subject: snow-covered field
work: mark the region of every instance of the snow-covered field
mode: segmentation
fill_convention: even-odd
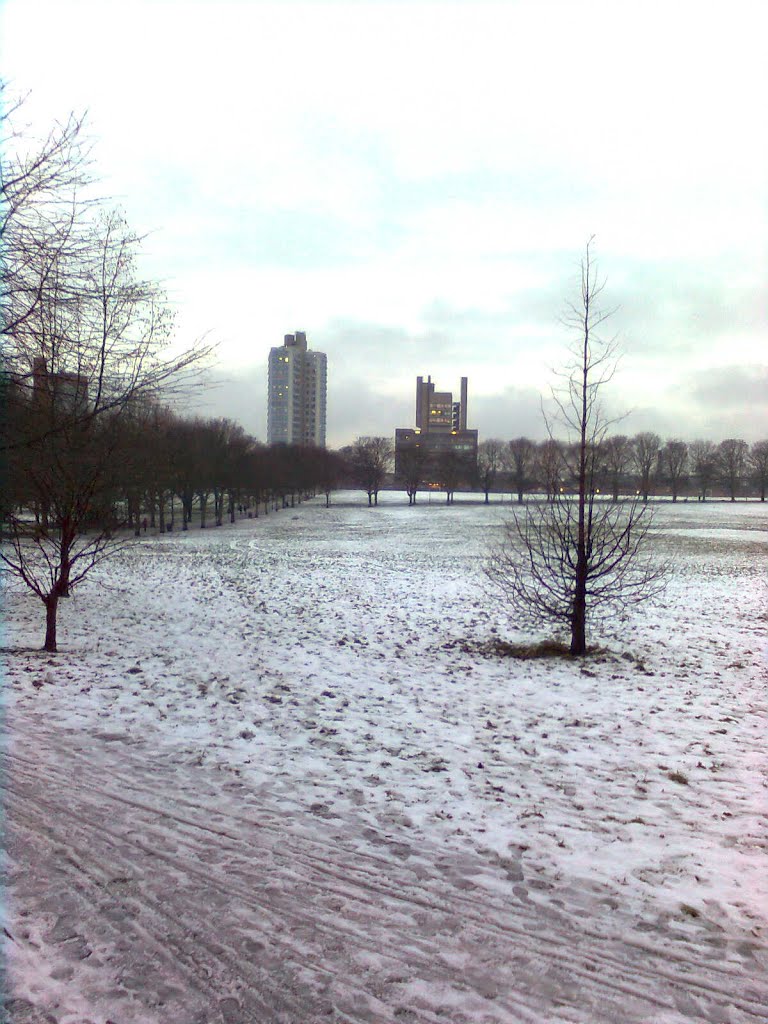
[[[490,653],[493,639],[525,640],[484,581],[482,560],[510,505],[424,503],[408,509],[401,494],[386,494],[379,509],[363,507],[358,494],[340,494],[329,510],[319,501],[232,526],[142,539],[102,567],[62,605],[59,655],[42,655],[43,607],[14,584],[5,585],[4,640],[8,1020],[64,1024],[385,1022],[752,1022],[768,1020],[768,509],[758,504],[662,504],[654,528],[657,552],[673,564],[666,595],[632,613],[603,655],[585,661],[515,660]]]

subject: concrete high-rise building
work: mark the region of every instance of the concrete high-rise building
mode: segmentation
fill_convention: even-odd
[[[326,447],[326,433],[327,358],[324,353],[308,350],[305,332],[285,335],[284,346],[270,349],[268,368],[268,444],[285,443]]]
[[[434,474],[437,469],[440,458],[449,453],[457,459],[467,480],[472,480],[476,472],[478,444],[478,431],[467,428],[468,379],[462,376],[460,386],[460,400],[455,403],[451,392],[437,392],[430,376],[425,378],[418,376],[416,383],[416,405],[415,428],[396,428],[395,439],[396,473],[401,474],[404,453],[418,450],[422,455],[427,475]]]

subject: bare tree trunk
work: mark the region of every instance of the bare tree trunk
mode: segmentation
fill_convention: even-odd
[[[577,563],[575,586],[571,624],[571,638],[570,653],[574,656],[583,656],[586,652],[586,581],[587,571],[586,558],[580,551]]]
[[[67,598],[70,596],[69,591],[70,566],[68,560],[63,560],[60,567],[59,580],[57,585],[58,593],[58,597],[63,598]]]
[[[574,656],[583,656],[586,652],[586,601],[589,566],[587,551],[587,462],[588,458],[587,443],[589,424],[588,410],[590,319],[591,292],[587,289],[584,293],[584,334],[581,371],[579,421],[580,434],[579,441],[578,519],[577,545],[572,618],[571,619],[571,638],[570,653]]]
[[[75,540],[75,533],[70,524],[66,528],[62,527],[60,542],[59,567],[58,572],[58,579],[54,587],[56,592],[57,598],[69,598],[70,574],[71,564],[69,556],[72,545]]]
[[[43,649],[48,652],[57,652],[57,612],[59,596],[57,591],[55,590],[44,599],[46,610],[46,631],[44,647]]]
[[[193,495],[187,492],[182,495],[183,522],[182,529],[184,532],[188,531],[190,522],[192,521],[192,513]]]

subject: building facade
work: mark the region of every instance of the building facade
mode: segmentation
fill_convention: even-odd
[[[456,463],[464,480],[469,484],[475,480],[477,468],[478,430],[467,429],[468,378],[461,377],[460,396],[459,402],[454,402],[452,392],[437,392],[430,377],[424,378],[419,376],[416,383],[415,427],[397,428],[395,434],[395,475],[403,476],[406,472],[406,461],[416,454],[423,463],[424,475],[427,482],[434,481],[441,475],[440,460],[448,458]]]
[[[32,398],[38,408],[46,408],[61,414],[80,416],[86,414],[89,408],[89,385],[88,378],[78,373],[61,371],[51,372],[44,357],[34,357],[32,369]]]
[[[326,447],[327,358],[324,353],[308,350],[305,331],[285,335],[283,346],[270,349],[268,368],[268,414],[267,435],[269,444],[282,443]]]

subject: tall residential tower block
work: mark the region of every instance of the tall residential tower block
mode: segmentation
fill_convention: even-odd
[[[295,334],[286,334],[283,347],[275,347],[270,350],[268,368],[268,444],[284,443],[325,447],[326,434],[327,359],[325,353],[308,350],[305,332],[296,331]]]

